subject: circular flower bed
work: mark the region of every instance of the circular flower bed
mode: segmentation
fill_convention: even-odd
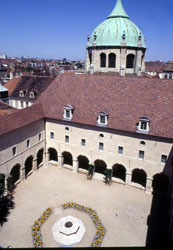
[[[35,248],[41,248],[43,247],[43,243],[40,228],[41,230],[41,225],[48,219],[52,212],[52,209],[48,208],[34,223],[34,226],[33,224],[32,228],[33,244]]]
[[[96,234],[91,244],[91,247],[100,247],[101,245],[106,232],[106,229],[99,218],[99,217],[96,211],[90,208],[86,207],[82,206],[84,205],[79,205],[78,203],[71,202],[63,204],[63,208],[65,209],[70,208],[74,208],[80,211],[81,211],[85,212],[89,214],[92,220],[96,227]]]

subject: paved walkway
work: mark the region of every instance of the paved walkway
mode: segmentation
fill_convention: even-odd
[[[79,173],[74,173],[70,170],[66,169],[58,168],[54,166],[47,166],[41,168],[17,186],[15,194],[15,209],[11,211],[8,222],[4,224],[2,228],[0,226],[0,245],[4,247],[10,245],[17,248],[24,247],[33,247],[31,229],[34,222],[48,207],[57,208],[61,207],[61,204],[73,201],[85,206],[90,207],[96,210],[103,224],[107,230],[102,246],[107,247],[145,246],[147,231],[147,218],[150,212],[152,196],[139,189],[115,183],[108,185],[101,181],[96,179],[88,180],[85,174]],[[71,215],[82,220],[86,229],[86,232],[80,243],[73,245],[75,247],[89,247],[94,237],[96,231],[93,223],[90,219],[89,215],[74,209],[68,209],[66,210],[60,209],[58,214],[52,214],[42,228],[42,232],[44,247],[57,247],[62,245],[54,240],[51,228],[58,219],[68,215]],[[117,216],[113,216],[116,212]]]

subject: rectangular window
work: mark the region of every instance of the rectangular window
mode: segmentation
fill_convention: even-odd
[[[41,132],[38,137],[39,141],[41,140]]]
[[[21,101],[21,108],[23,108],[23,101]]]
[[[118,153],[119,155],[123,155],[123,147],[119,146],[118,149]]]
[[[161,163],[166,163],[167,157],[166,155],[161,155]]]
[[[81,140],[81,145],[84,146],[86,146],[86,140],[84,139]]]
[[[50,139],[54,139],[54,132],[51,132],[50,135]]]
[[[27,140],[27,148],[31,147],[30,146],[30,140]]]
[[[26,102],[26,107],[28,107],[28,102]]]
[[[105,124],[106,122],[105,116],[100,116],[100,122],[101,124]]]
[[[100,142],[99,145],[99,150],[103,150],[104,148],[104,144]]]
[[[145,151],[139,150],[139,154],[138,158],[140,159],[144,159],[144,152]]]
[[[65,143],[69,143],[69,136],[66,135],[65,138]]]
[[[141,121],[141,130],[146,130],[147,128],[147,122],[145,121]]]
[[[70,118],[70,110],[66,110],[66,118]]]
[[[17,149],[18,148],[14,147],[13,146],[12,151],[13,156],[15,156],[17,153]]]

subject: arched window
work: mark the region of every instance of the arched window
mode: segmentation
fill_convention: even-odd
[[[128,56],[127,54],[126,68],[134,68],[134,64],[135,56],[136,55],[130,54]]]
[[[79,164],[79,168],[88,170],[89,165],[89,161],[87,157],[83,156],[79,156],[78,158]]]
[[[105,169],[106,171],[107,166],[105,162],[101,160],[97,160],[94,162],[95,168],[95,172],[97,173],[104,174]]]
[[[43,161],[43,155],[44,149],[40,149],[37,154],[37,169],[39,166]]]
[[[114,53],[110,53],[109,56],[109,68],[115,68],[116,66],[116,55]]]
[[[105,53],[101,53],[100,56],[100,67],[106,67],[106,54]]]
[[[71,154],[72,153],[67,152],[63,152],[62,154],[64,158],[64,164],[70,165],[73,166],[73,158]]]
[[[144,170],[140,169],[134,169],[132,173],[132,182],[140,184],[144,187],[146,187],[147,175]]]
[[[92,53],[89,53],[89,59],[91,65],[92,63]]]
[[[33,158],[34,157],[30,156],[26,159],[25,164],[25,179],[27,176],[33,168]]]
[[[17,164],[11,169],[10,174],[11,178],[12,176],[12,181],[14,185],[20,178],[20,166],[21,165]]]
[[[48,150],[49,154],[49,161],[52,161],[50,160],[54,161],[58,161],[58,155],[57,151],[53,148],[49,148]]]
[[[119,178],[120,179],[124,181],[125,181],[126,177],[126,170],[124,166],[119,164],[115,164],[112,169],[113,169],[113,177]]]

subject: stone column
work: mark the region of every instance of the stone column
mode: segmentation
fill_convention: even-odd
[[[43,163],[45,166],[46,162],[46,151],[44,151],[43,154]]]
[[[8,191],[7,186],[7,178],[8,178],[5,174],[4,185],[4,196],[7,196]]]
[[[132,174],[133,173],[126,172],[126,185],[130,185],[131,184]]]
[[[78,172],[79,162],[77,159],[73,159],[73,172],[76,173]]]
[[[147,177],[146,187],[145,191],[151,193],[152,189],[152,180],[154,179]]]
[[[32,170],[35,171],[37,170],[37,158],[36,156],[33,160],[33,166]]]
[[[23,165],[20,169],[20,178],[22,182],[25,178],[25,165]]]
[[[124,47],[122,47],[120,53],[121,53],[120,58],[120,74],[121,76],[125,76],[126,64],[126,48]]]
[[[49,152],[47,150],[45,153],[44,151],[45,159],[45,164],[48,164],[49,160]]]
[[[64,162],[64,158],[63,155],[58,155],[58,161],[59,167],[63,167]]]
[[[137,51],[136,55],[136,59],[135,72],[137,76],[141,76],[142,66],[141,60],[142,58],[142,50],[139,48]]]

